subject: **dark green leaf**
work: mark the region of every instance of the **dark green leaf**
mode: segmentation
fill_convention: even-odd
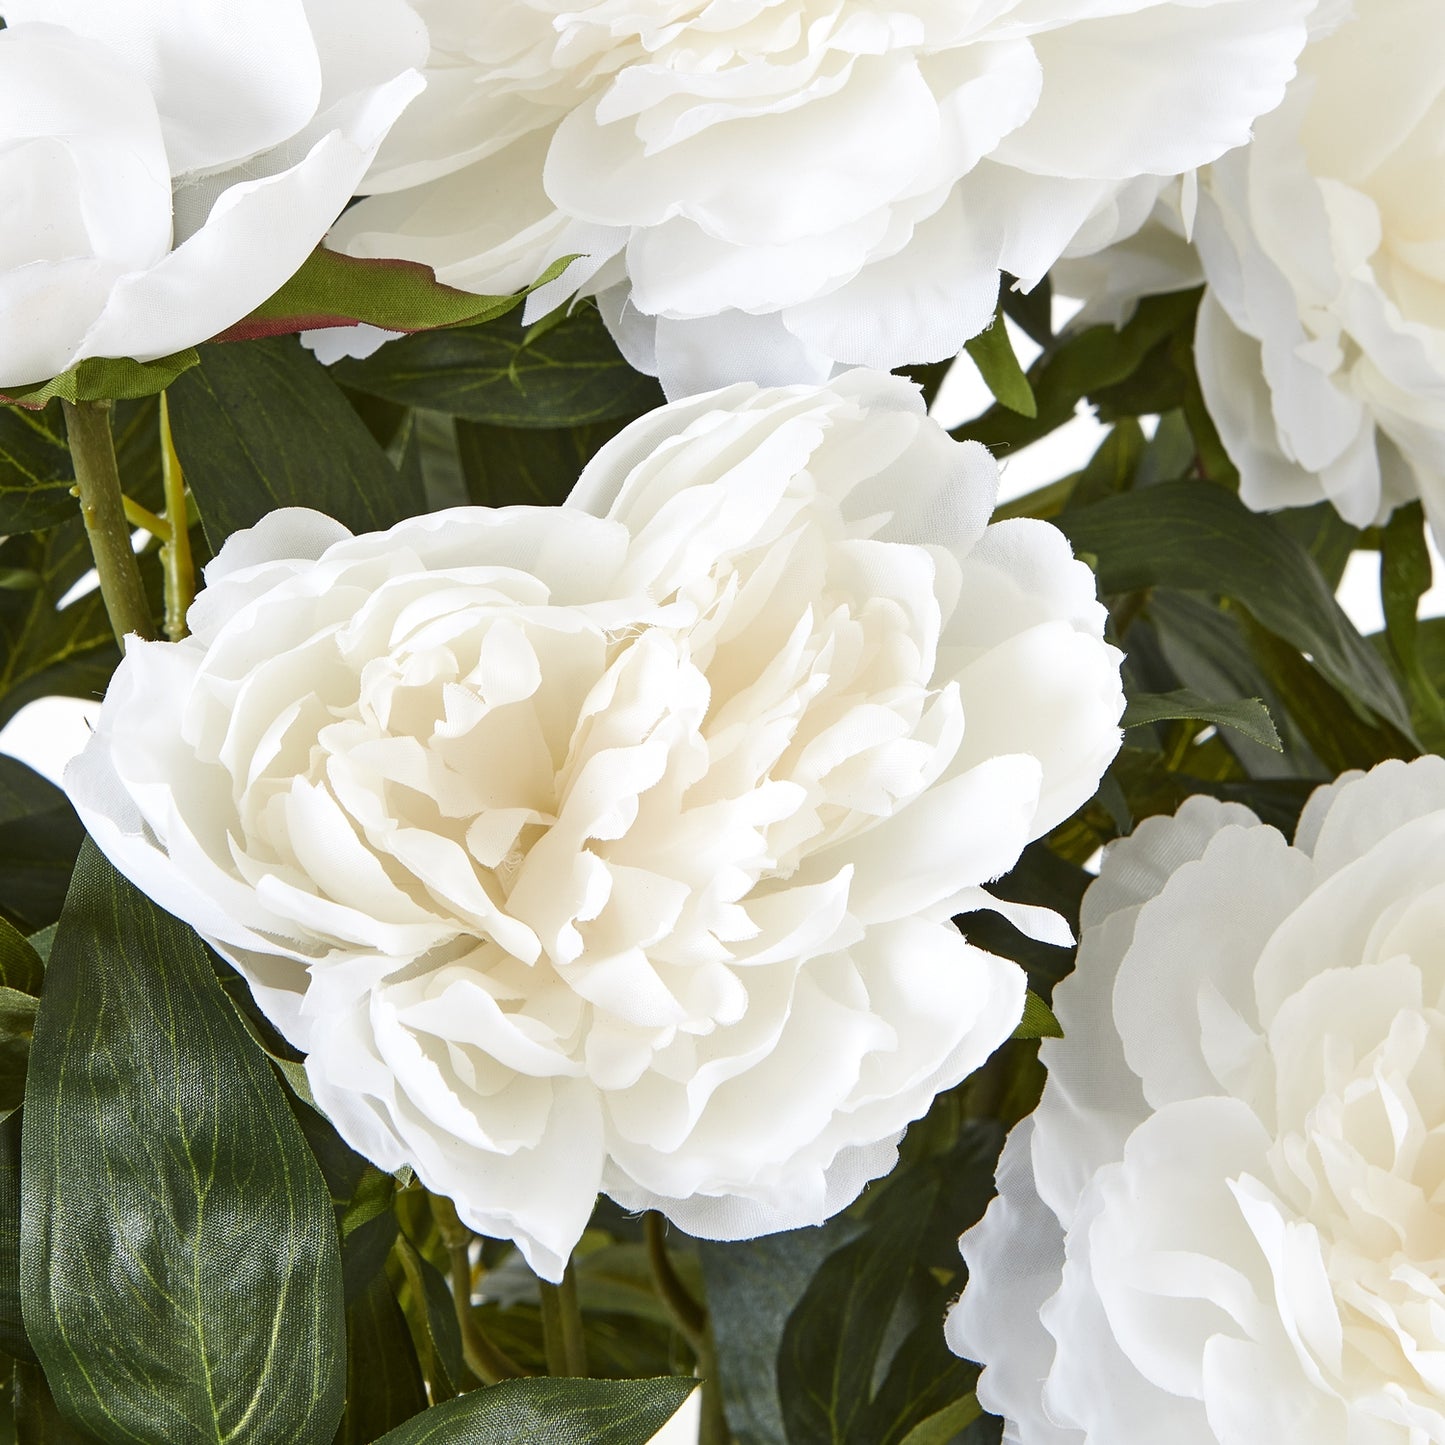
[[[665,1378],[619,1381],[538,1378],[510,1381],[471,1393],[427,1411],[381,1438],[376,1445],[645,1445],[677,1411],[695,1386],[693,1379]]]
[[[470,1373],[464,1364],[461,1334],[451,1290],[441,1272],[419,1252],[405,1234],[399,1234],[394,1241],[393,1257],[398,1263],[405,1288],[400,1292],[402,1305],[424,1373],[435,1398],[450,1398],[470,1383]]]
[[[1333,503],[1326,501],[1307,508],[1288,508],[1274,515],[1279,525],[1297,540],[1314,559],[1327,583],[1333,589],[1338,589],[1351,554],[1359,548],[1364,534],[1341,518]]]
[[[1238,731],[1256,742],[1277,752],[1284,751],[1279,736],[1267,708],[1259,698],[1251,698],[1228,702],[1214,702],[1186,687],[1161,694],[1136,695],[1130,699],[1121,720],[1121,726],[1125,729],[1171,720],[1199,720]]]
[[[1003,308],[999,306],[992,325],[965,343],[965,348],[998,403],[1012,411],[1031,419],[1038,416],[1038,406],[1028,379],[1018,361],[1005,325]]]
[[[24,387],[11,387],[0,395],[0,402],[11,401],[37,408],[56,398],[72,401],[135,399],[154,395],[166,389],[178,375],[197,364],[197,351],[192,348],[152,361],[142,363],[129,358],[89,358],[58,377]]]
[[[110,1441],[328,1445],[339,1422],[346,1388],[341,1270],[331,1201],[279,1085],[218,987],[207,952],[191,932],[152,906],[87,844],[80,858],[47,970],[26,1107],[22,1157],[22,1289],[28,1334],[66,1416]]]
[[[14,1372],[13,1393],[17,1445],[94,1445],[95,1438],[66,1420],[58,1410],[44,1375],[38,1366],[27,1362],[17,1362]]]
[[[980,1216],[993,1189],[993,1165],[1002,1141],[1002,1128],[990,1120],[944,1130],[953,1141],[945,1152],[901,1163],[875,1197],[866,1197],[865,1233],[824,1260],[786,1324],[777,1366],[783,1416],[790,1445],[896,1445],[913,1426],[972,1389],[976,1371],[947,1352],[940,1325],[958,1266],[956,1235]],[[951,1101],[943,1099],[905,1140],[905,1155],[926,1145],[949,1122]]]
[[[1259,695],[1269,709],[1285,750],[1283,755],[1255,743],[1240,733],[1221,735],[1246,772],[1255,777],[1275,777],[1286,773],[1321,780],[1328,775],[1268,680],[1250,648],[1242,626],[1249,615],[1238,607],[1221,608],[1214,600],[1200,595],[1160,588],[1150,594],[1144,617],[1176,682],[1208,697]],[[1132,655],[1136,646],[1136,634],[1147,636],[1144,626],[1135,626],[1126,640]]]
[[[371,1445],[382,1433],[402,1424],[427,1407],[426,1393],[407,1324],[384,1273],[377,1273],[357,1299],[348,1305],[346,1313],[348,1352],[346,1410],[336,1437],[336,1445]]]
[[[958,1400],[969,1398],[978,1375],[976,1368],[959,1360],[948,1348],[941,1325],[943,1310],[927,1308],[915,1311],[913,1328],[902,1340],[892,1358],[888,1372],[870,1407],[868,1424],[858,1438],[862,1440],[877,1440],[879,1445],[901,1445],[914,1428]]]
[[[1321,673],[1360,704],[1407,735],[1411,725],[1398,689],[1374,652],[1350,623],[1312,559],[1272,518],[1251,512],[1221,486],[1177,481],[1126,493],[1061,516],[1057,522],[1077,549],[1096,557],[1100,586],[1107,595],[1160,586],[1222,594],[1238,601],[1266,628],[1313,658]]]
[[[571,427],[621,416],[633,417],[663,402],[657,382],[634,371],[620,355],[594,306],[581,305],[562,322],[525,329],[515,315],[481,326],[424,333],[389,343],[368,359],[339,361],[332,370],[336,380],[349,387],[410,405],[443,411],[470,421],[505,427]]]
[[[1077,936],[1079,907],[1085,889],[1093,880],[1089,873],[1055,853],[1044,841],[1028,846],[1013,869],[989,889],[997,896],[1020,903],[1049,908],[1063,916],[1073,933]],[[1039,942],[1018,931],[999,914],[981,910],[958,917],[955,922],[971,943],[995,954],[1012,959],[1027,970],[1031,988],[1047,999],[1055,983],[1073,966],[1072,950]],[[1084,856],[1093,852],[1098,843],[1091,843]]]
[[[710,1322],[716,1349],[725,1412],[736,1445],[786,1445],[787,1437],[778,1390],[776,1362],[786,1322],[824,1259],[859,1233],[859,1225],[842,1216],[821,1227],[801,1229],[748,1241],[724,1244],[699,1241]]]
[[[46,531],[10,537],[0,544],[0,567],[26,568],[40,574],[43,587],[22,592],[0,591],[0,725],[32,699],[52,694],[99,699],[120,657],[99,592],[92,591],[58,611],[56,604],[94,564],[79,515]],[[143,568],[154,592],[159,602],[159,569]]]
[[[1063,1031],[1048,1004],[1030,989],[1026,995],[1024,1013],[1012,1036],[1016,1039],[1062,1038]]]
[[[1005,273],[1001,279],[1000,302],[1003,310],[1038,346],[1046,346],[1053,340],[1052,307],[1052,286],[1050,278],[1046,276],[1028,291],[1016,289],[1016,279]]]
[[[11,534],[35,530],[57,523],[72,515],[77,504],[70,492],[75,480],[58,404],[39,410],[0,405],[0,532]]]
[[[1256,625],[1246,627],[1252,647],[1272,685],[1318,757],[1332,774],[1355,768],[1367,769],[1388,758],[1414,758],[1421,751],[1414,739],[1384,720],[1366,719],[1315,665],[1267,630]]]
[[[401,477],[321,364],[292,337],[202,348],[202,363],[169,390],[173,439],[210,543],[217,548],[232,532],[253,525],[275,507],[304,506],[323,512],[357,532],[382,529],[425,509],[421,487]]]
[[[20,1106],[25,1092],[27,1068],[38,1001],[33,995],[9,987],[0,987],[0,1119],[6,1118]]]
[[[0,986],[38,997],[43,979],[43,963],[32,942],[6,921],[0,919]]]
[[[22,1312],[20,1266],[22,1116],[17,1112],[0,1123],[0,1350],[17,1359],[37,1363],[27,1335]]]
[[[1445,744],[1445,704],[1431,677],[1422,665],[1418,645],[1420,600],[1433,581],[1432,564],[1425,537],[1425,522],[1420,502],[1398,507],[1382,531],[1380,585],[1382,604],[1390,650],[1415,704],[1414,710],[1424,732],[1436,748]]]
[[[59,918],[77,853],[84,838],[84,831],[66,796],[49,781],[15,759],[0,755],[0,917],[29,934]],[[15,987],[38,992],[38,973],[12,975],[7,965],[3,982]],[[6,945],[6,957],[21,966],[21,958],[10,940]]]
[[[502,506],[514,504],[559,505],[565,500],[585,466],[605,442],[617,433],[625,418],[570,428],[499,428],[459,420],[456,429],[461,463],[471,501],[479,505]]]
[[[1147,440],[1134,477],[1134,485],[1143,486],[1183,479],[1192,473],[1195,462],[1195,443],[1182,410],[1173,409],[1161,416],[1152,437]],[[1116,425],[1116,429],[1132,422],[1137,426],[1137,418],[1125,415]]]
[[[951,357],[943,361],[909,366],[899,368],[900,373],[916,383],[920,386],[926,405],[932,407],[945,379],[955,364],[956,358]]]

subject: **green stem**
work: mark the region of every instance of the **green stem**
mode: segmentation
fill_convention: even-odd
[[[678,1329],[693,1351],[702,1391],[699,1445],[730,1445],[731,1439],[723,1408],[716,1352],[706,1310],[693,1296],[674,1269],[666,1246],[664,1218],[655,1211],[648,1211],[643,1220],[645,1246],[650,1268],[657,1291]]]
[[[701,1403],[699,1433],[699,1445],[731,1445],[732,1439],[724,1411],[716,1353],[711,1331],[707,1329],[704,1333],[697,1366],[701,1381]]]
[[[470,1249],[473,1237],[472,1231],[461,1222],[451,1201],[437,1195],[430,1195],[433,1216],[448,1253],[451,1289],[466,1365],[484,1385],[494,1385],[503,1379],[523,1377],[527,1372],[487,1336],[478,1323],[471,1303],[473,1286]]]
[[[665,1242],[665,1222],[657,1211],[648,1211],[644,1216],[644,1237],[648,1261],[658,1293],[678,1328],[696,1355],[701,1355],[706,1331],[706,1313],[690,1293],[672,1266]]]
[[[545,1356],[549,1375],[584,1378],[587,1374],[585,1343],[573,1261],[569,1259],[561,1284],[554,1285],[544,1280],[538,1279]]]
[[[170,641],[179,641],[188,634],[186,614],[195,594],[195,574],[190,546],[184,477],[172,438],[167,397],[163,391],[160,397],[160,434],[165,518],[169,527],[169,536],[164,538],[161,555],[165,581],[165,632]]]
[[[96,567],[100,592],[117,639],[123,647],[125,635],[132,634],[153,640],[155,633],[136,558],[133,553],[111,430],[109,401],[71,403],[62,401],[82,515]]]

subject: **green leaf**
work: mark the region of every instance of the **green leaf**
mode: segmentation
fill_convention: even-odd
[[[1143,615],[1171,676],[1166,679],[1208,697],[1260,696],[1269,710],[1284,748],[1284,757],[1236,732],[1223,735],[1231,752],[1250,776],[1276,777],[1285,772],[1322,781],[1328,772],[1319,762],[1251,650],[1243,628],[1249,614],[1237,607],[1221,608],[1215,600],[1202,595],[1159,588],[1151,594]],[[1137,628],[1131,628],[1127,641],[1134,649]]]
[[[0,567],[26,568],[41,575],[43,587],[22,592],[0,591],[0,726],[29,701],[41,696],[58,695],[99,698],[120,658],[101,598],[94,590],[58,611],[56,604],[94,564],[79,515],[46,531],[10,537],[0,544]],[[149,579],[159,594],[158,568]]]
[[[331,369],[336,380],[348,387],[409,405],[442,411],[472,421],[500,427],[572,427],[622,416],[634,417],[664,401],[657,382],[633,370],[622,357],[594,307],[583,304],[563,320],[526,329],[515,315],[481,326],[424,333],[389,343],[365,360],[345,359]]]
[[[24,1118],[21,1249],[23,1310],[31,1341],[66,1417],[111,1442],[329,1445],[343,1410],[345,1365],[341,1270],[331,1200],[266,1059],[252,1044],[216,981],[208,953],[191,932],[153,906],[87,844],[80,858],[47,970]]]
[[[0,1119],[4,1119],[20,1107],[25,1092],[27,1069],[38,1002],[33,995],[8,987],[0,987]]]
[[[1017,288],[1016,279],[1006,273],[1001,277],[1000,302],[1003,311],[1039,346],[1046,346],[1053,340],[1052,307],[1053,292],[1051,280],[1047,275],[1027,291]]]
[[[914,1427],[904,1439],[901,1445],[949,1445],[961,1431],[981,1416],[982,1412],[975,1395],[971,1394],[953,1402]]]
[[[393,1257],[399,1265],[399,1279],[405,1280],[405,1291],[400,1291],[401,1302],[424,1374],[435,1398],[450,1398],[470,1382],[470,1374],[464,1363],[462,1341],[453,1298],[446,1280],[437,1268],[419,1252],[405,1234],[398,1234],[393,1247]]]
[[[0,1123],[0,1350],[19,1360],[36,1363],[36,1358],[27,1336],[22,1310],[20,1260],[21,1209],[21,1163],[22,1117],[18,1111]]]
[[[569,428],[502,428],[464,421],[455,423],[460,459],[470,500],[478,505],[503,506],[514,504],[558,505],[564,502],[584,467],[630,417]]]
[[[777,1362],[779,1389],[789,1445],[897,1445],[916,1424],[971,1390],[977,1371],[948,1352],[940,1325],[948,1298],[957,1291],[957,1236],[981,1215],[993,1188],[993,1165],[1002,1142],[1002,1127],[989,1119],[949,1128],[950,1147],[934,1156],[901,1164],[867,1203],[864,1233],[826,1258],[787,1321]],[[912,1132],[904,1148],[923,1147],[950,1119],[951,1100],[944,1098]]]
[[[1109,498],[1056,519],[1077,550],[1096,556],[1100,588],[1108,595],[1160,586],[1222,594],[1238,601],[1266,628],[1315,660],[1316,667],[1340,690],[1408,736],[1411,724],[1398,689],[1376,654],[1349,622],[1313,560],[1271,517],[1251,512],[1223,487],[1190,481],[1165,483]]]
[[[70,401],[137,399],[164,391],[182,373],[197,364],[199,353],[192,347],[184,350],[150,362],[141,362],[128,358],[92,358],[81,361],[76,367],[50,380],[0,393],[0,402],[12,402],[39,409],[54,398]]]
[[[1315,665],[1266,629],[1245,622],[1250,644],[1276,691],[1313,750],[1331,775],[1355,768],[1367,769],[1388,758],[1413,758],[1421,752],[1415,740],[1387,722],[1364,717]]]
[[[1165,693],[1137,695],[1130,699],[1121,720],[1124,730],[1169,720],[1199,720],[1238,731],[1252,740],[1277,752],[1283,752],[1283,746],[1267,707],[1258,697],[1228,702],[1214,702],[1186,687]]]
[[[347,1378],[347,1405],[334,1445],[369,1445],[380,1436],[427,1408],[427,1395],[406,1322],[384,1273],[378,1273],[346,1312],[348,1351]]]
[[[1063,1038],[1063,1030],[1048,1004],[1030,989],[1026,995],[1023,1015],[1012,1036],[1017,1039]]]
[[[619,1381],[537,1378],[508,1381],[476,1391],[426,1411],[382,1437],[375,1445],[645,1445],[679,1409],[696,1384],[692,1379],[664,1378]]]
[[[28,935],[58,919],[84,831],[64,792],[19,761],[0,754],[0,917]],[[16,951],[19,946],[0,932],[6,961],[2,982],[31,992],[39,992],[39,972]],[[23,945],[38,971],[40,962],[28,944]]]
[[[858,1235],[861,1227],[844,1216],[815,1227],[726,1244],[698,1241],[725,1412],[736,1445],[786,1445],[787,1440],[778,1388],[776,1361],[787,1321],[824,1259]]]
[[[1071,420],[1081,399],[1129,377],[1144,366],[1160,343],[1172,336],[1191,338],[1200,290],[1143,299],[1132,318],[1121,330],[1102,325],[1056,337],[1026,374],[1037,406],[1036,416],[1027,416],[999,404],[952,433],[956,438],[977,440],[992,448],[1020,448]]]
[[[229,342],[268,337],[307,329],[362,322],[393,331],[408,332],[484,321],[509,312],[532,290],[561,274],[572,258],[557,261],[529,290],[505,296],[487,296],[461,291],[438,282],[431,267],[404,260],[355,258],[319,246],[280,290],[249,315],[214,339]]]
[[[1420,599],[1433,583],[1433,568],[1425,536],[1425,524],[1422,505],[1417,502],[1397,508],[1382,531],[1380,583],[1382,605],[1390,650],[1413,699],[1422,729],[1436,748],[1445,745],[1445,702],[1421,661],[1418,644],[1419,628],[1418,612]]]
[[[32,942],[6,921],[0,918],[0,987],[38,997],[43,979],[43,963]]]
[[[74,476],[58,405],[38,410],[5,406],[0,408],[0,532],[11,534],[37,530],[71,517],[77,504],[71,493]]]
[[[292,337],[203,347],[201,364],[177,383],[169,393],[173,438],[210,543],[217,548],[232,532],[254,525],[266,513],[278,507],[305,506],[325,513],[357,532],[382,529],[425,509],[421,486],[400,476],[322,365]]]
[[[44,1374],[36,1364],[17,1361],[14,1373],[14,1413],[17,1439],[21,1445],[94,1445],[95,1437],[79,1429],[65,1419],[57,1408]]]
[[[1031,419],[1038,416],[1038,405],[1028,379],[1017,359],[1004,320],[1004,311],[1000,305],[991,326],[965,343],[965,348],[997,401],[1010,410]]]

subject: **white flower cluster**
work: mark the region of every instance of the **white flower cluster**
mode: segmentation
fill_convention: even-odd
[[[1091,298],[1094,315],[1119,320],[1137,296],[1207,281],[1197,332],[1196,360],[1207,405],[1241,477],[1241,498],[1260,511],[1329,501],[1357,528],[1377,524],[1402,502],[1421,497],[1438,536],[1445,533],[1445,72],[1445,8],[1412,0],[1357,0],[1324,7],[1283,105],[1257,122],[1253,141],[1210,166],[1200,177],[1192,249],[1182,244],[1179,201],[1135,239],[1097,258],[1066,267],[1068,288]]]
[[[331,243],[359,256],[399,256],[428,263],[449,284],[490,294],[529,284],[552,260],[582,255],[564,277],[529,300],[528,316],[540,316],[575,292],[594,294],[626,357],[676,396],[746,378],[767,383],[826,379],[838,364],[888,368],[951,357],[993,318],[1000,266],[1032,284],[1069,248],[1093,250],[1140,225],[1164,179],[1209,161],[1247,139],[1252,120],[1281,101],[1315,0],[637,0],[417,0],[433,34],[427,91],[392,131],[365,186],[378,194],[346,214]]]
[[[1172,818],[1153,818],[1111,849],[1086,899],[1078,969],[1055,994],[1065,1037],[1043,1046],[1049,1077],[1039,1110],[1012,1133],[999,1168],[999,1198],[962,1244],[970,1281],[948,1324],[955,1350],[985,1363],[978,1397],[1008,1421],[1005,1439],[1026,1445],[1415,1445],[1445,1440],[1445,1214],[1445,869],[1445,760],[1431,756],[1407,765],[1393,761],[1315,792],[1292,845],[1244,808],[1194,797]]]
[[[347,203],[391,124],[424,85],[418,69],[428,53],[425,27],[405,0],[258,0],[243,6],[200,0],[118,5],[99,0],[0,0],[0,188],[5,203],[0,235],[0,390],[45,381],[87,358],[120,356],[153,361],[223,332],[271,296],[297,270]]]
[[[989,523],[998,470],[984,449],[948,439],[906,381],[854,372],[825,389],[741,387],[659,410],[624,431],[593,460],[564,508],[454,509],[358,538],[316,513],[284,510],[230,539],[211,566],[182,644],[132,642],[67,786],[93,837],[118,867],[237,966],[270,1019],[303,1052],[314,1095],[352,1145],[387,1169],[409,1164],[482,1232],[516,1239],[540,1273],[557,1278],[602,1189],[628,1207],[657,1207],[695,1234],[730,1239],[824,1220],[893,1164],[900,1131],[1011,1034],[1024,1007],[1022,970],[967,943],[951,915],[997,904],[982,887],[1090,796],[1119,743],[1120,655],[1104,642],[1092,575],[1046,522]],[[1059,920],[1026,909],[1012,916],[1059,941]]]

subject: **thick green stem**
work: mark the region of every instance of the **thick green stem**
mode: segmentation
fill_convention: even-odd
[[[697,1355],[702,1353],[706,1328],[706,1313],[690,1293],[672,1266],[665,1242],[665,1221],[656,1211],[648,1211],[644,1217],[644,1236],[648,1261],[657,1291],[680,1332]]]
[[[451,1201],[439,1195],[430,1195],[433,1216],[448,1253],[451,1288],[466,1364],[483,1384],[492,1385],[504,1379],[524,1376],[527,1372],[487,1336],[478,1323],[471,1303],[473,1286],[471,1260],[472,1231],[461,1222]]]
[[[562,1282],[557,1285],[538,1279],[545,1355],[549,1374],[554,1376],[585,1377],[588,1373],[582,1317],[578,1300],[574,1263],[569,1259]]]
[[[132,633],[153,640],[155,633],[131,539],[111,431],[110,402],[96,401],[76,403],[62,402],[83,520],[96,566],[100,591],[117,640],[123,645],[125,636]]]
[[[165,516],[170,535],[164,539],[161,554],[165,580],[165,631],[169,640],[177,642],[187,635],[186,613],[194,597],[195,585],[194,566],[190,547],[184,477],[172,438],[167,397],[163,391],[160,398],[160,434]]]

